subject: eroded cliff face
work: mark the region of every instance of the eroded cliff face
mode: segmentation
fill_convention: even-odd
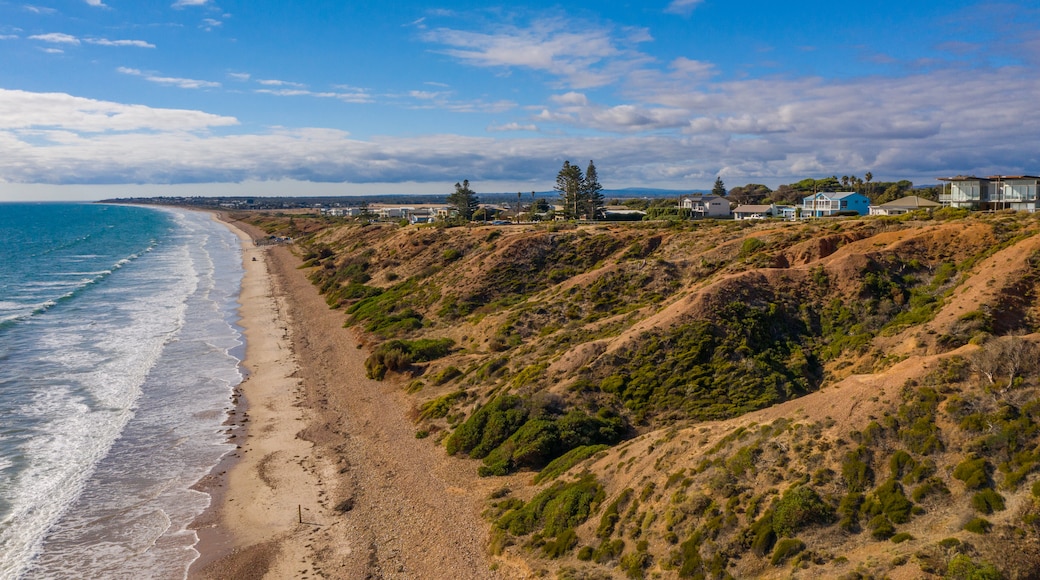
[[[1029,215],[1001,214],[944,221],[856,220],[787,224],[702,221],[676,225],[521,226],[453,228],[350,224],[294,215],[306,268],[333,308],[364,332],[370,349],[369,373],[397,382],[415,398],[416,436],[429,437],[432,451],[480,458],[482,475],[502,478],[502,490],[487,500],[493,552],[505,565],[562,577],[912,577],[1001,573],[1026,578],[1040,568],[1039,414],[1036,341],[1040,222]],[[256,218],[270,229],[285,227],[285,218]]]

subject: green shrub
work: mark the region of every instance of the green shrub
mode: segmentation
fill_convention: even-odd
[[[893,523],[900,524],[908,522],[911,517],[911,510],[913,505],[905,496],[901,485],[894,480],[888,480],[875,490],[875,494],[879,501],[883,512]]]
[[[594,549],[590,546],[584,546],[579,549],[576,556],[578,560],[583,561],[589,561],[593,559]]]
[[[587,474],[580,479],[567,483],[559,482],[540,492],[528,502],[520,507],[509,511],[496,521],[496,526],[515,535],[527,535],[539,529],[544,537],[558,537],[566,531],[571,530],[584,522],[603,498],[603,489],[593,475]]]
[[[990,486],[990,475],[989,466],[986,460],[980,457],[970,456],[956,466],[953,473],[953,477],[962,481],[969,490],[975,490]]]
[[[570,469],[575,465],[603,450],[609,449],[610,445],[600,444],[598,445],[586,445],[577,447],[560,456],[553,460],[541,470],[534,479],[533,483],[537,484],[545,481],[550,481],[556,478]]]
[[[905,532],[901,532],[894,535],[889,539],[894,543],[900,543],[911,540],[915,538],[910,534]]]
[[[446,445],[447,452],[452,455],[460,452],[466,453],[475,458],[483,458],[501,444],[527,421],[529,412],[520,397],[513,395],[504,395],[491,401],[476,411],[447,438]]]
[[[796,538],[784,538],[778,542],[770,560],[771,565],[778,566],[782,564],[795,555],[801,552],[805,549],[805,543]]]
[[[609,504],[601,517],[599,525],[596,532],[597,538],[606,539],[613,535],[616,525],[620,518],[619,510],[627,505],[633,493],[632,488],[626,488],[614,501]]]
[[[977,516],[965,524],[963,529],[978,534],[986,534],[991,529],[992,525],[988,520]]]
[[[446,417],[451,410],[455,403],[467,396],[466,391],[456,391],[426,402],[421,405],[419,411],[419,420],[429,420]]]
[[[429,377],[430,383],[435,386],[440,386],[464,374],[456,367],[451,365],[447,367]]]
[[[387,371],[401,371],[407,369],[414,362],[425,362],[446,356],[454,345],[454,340],[447,339],[424,339],[412,341],[398,340],[391,340],[380,344],[365,362],[366,370],[369,377],[381,381]]]
[[[912,501],[919,502],[933,495],[937,494],[946,496],[950,495],[950,491],[941,478],[931,477],[915,488],[911,494]]]
[[[759,239],[750,236],[743,241],[739,254],[739,258],[746,258],[759,251],[766,246],[766,243]]]
[[[806,486],[796,486],[787,490],[774,507],[772,522],[774,532],[781,537],[790,537],[806,526],[814,524],[824,524],[829,523],[833,520],[834,512],[833,508],[824,502],[814,490]]]
[[[1040,480],[1036,480],[1033,484],[1031,488],[1032,495],[1035,497],[1040,498]]]
[[[644,578],[644,570],[651,565],[651,557],[644,551],[638,551],[623,555],[619,563],[619,567],[624,571],[627,578],[634,579],[640,579]]]
[[[568,528],[562,532],[553,540],[546,542],[543,546],[543,551],[548,558],[555,559],[561,557],[570,551],[573,547],[577,545],[578,539],[574,529]]]
[[[753,524],[744,532],[745,542],[757,556],[764,556],[772,549],[776,542],[777,537],[773,527],[773,511],[767,510],[760,519]]]
[[[975,493],[972,498],[972,506],[979,512],[985,514],[991,514],[995,511],[1003,511],[1005,508],[1004,498],[998,493],[990,488],[985,488]]]
[[[958,554],[949,560],[945,576],[946,580],[1002,580],[1003,576],[997,568],[987,562],[976,563],[968,556],[964,554]]]
[[[856,449],[848,452],[845,457],[842,464],[842,477],[846,485],[850,492],[864,492],[873,483],[873,473],[870,467],[870,452],[866,447],[861,446]]]
[[[892,479],[898,479],[902,478],[907,474],[916,468],[916,461],[906,452],[902,450],[897,450],[891,457],[889,462]]]
[[[839,527],[843,530],[851,533],[859,531],[859,523],[860,509],[864,501],[864,497],[862,493],[854,492],[850,492],[843,497],[838,507]]]
[[[885,540],[891,538],[895,533],[894,527],[888,518],[884,514],[880,514],[871,519],[867,526],[871,529],[871,536],[878,540]]]
[[[603,564],[616,560],[623,552],[626,543],[621,539],[617,539],[612,541],[608,540],[603,540],[600,545],[593,553],[593,560],[598,563]]]

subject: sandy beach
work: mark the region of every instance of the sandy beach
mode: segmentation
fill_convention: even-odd
[[[488,526],[479,516],[487,495],[502,482],[477,477],[474,462],[450,457],[428,440],[415,439],[415,427],[408,418],[410,404],[397,384],[366,379],[363,365],[366,354],[353,330],[343,327],[343,313],[329,309],[287,246],[253,246],[252,237],[262,235],[248,224],[229,223],[242,239],[245,269],[240,310],[247,343],[245,366],[250,374],[239,388],[245,403],[228,421],[246,428],[234,430],[239,449],[201,485],[214,494],[213,507],[197,521],[201,554],[188,575],[199,579],[253,578],[491,578],[523,576],[521,571],[494,572],[486,553]]]

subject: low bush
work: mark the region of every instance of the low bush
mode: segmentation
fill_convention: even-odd
[[[578,463],[604,450],[609,449],[610,445],[600,444],[598,445],[586,445],[575,448],[560,456],[553,460],[541,470],[534,479],[533,483],[537,484],[545,481],[550,481],[556,478],[570,469]]]
[[[536,531],[541,531],[542,537],[557,537],[585,522],[589,516],[603,499],[604,493],[602,487],[593,475],[587,474],[580,479],[569,483],[559,482],[543,490],[528,502],[520,507],[507,512],[495,522],[496,527],[518,536],[527,535]]]
[[[778,566],[782,564],[795,555],[801,552],[805,549],[805,543],[796,538],[785,538],[778,542],[770,560],[771,565]]]
[[[911,510],[914,506],[905,496],[901,485],[894,480],[888,480],[875,490],[875,494],[881,505],[882,511],[893,523],[900,524],[908,522],[911,518]]]
[[[1004,498],[998,493],[990,488],[985,488],[975,493],[972,498],[972,505],[978,512],[989,515],[996,511],[1003,511],[1005,508]]]
[[[963,482],[968,490],[975,490],[990,486],[990,469],[986,459],[980,457],[970,456],[956,466],[953,473],[953,477]]]
[[[870,528],[872,537],[878,540],[886,540],[892,537],[895,533],[895,529],[891,522],[884,514],[880,514],[871,519],[867,526]]]
[[[427,362],[446,356],[454,345],[454,341],[448,338],[443,339],[423,339],[411,341],[401,340],[392,340],[382,343],[366,360],[365,364],[368,377],[378,380],[383,380],[387,371],[402,371],[408,369],[413,362]]]
[[[791,537],[803,528],[813,524],[826,524],[833,521],[834,511],[832,507],[823,501],[820,497],[812,488],[805,486],[796,486],[787,490],[773,509],[772,523],[774,532],[781,537]]]
[[[963,529],[978,534],[987,534],[992,527],[992,523],[981,517],[976,517],[965,524]]]

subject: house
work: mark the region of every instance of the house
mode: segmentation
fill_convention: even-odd
[[[803,198],[801,217],[817,217],[832,216],[842,212],[854,212],[860,215],[867,215],[870,203],[868,198],[861,194],[853,192],[820,192]]]
[[[775,215],[775,205],[740,205],[732,211],[734,220],[765,219]]]
[[[918,210],[926,210],[930,211],[941,206],[941,204],[933,201],[916,196],[908,196],[875,206],[871,205],[869,209],[869,215],[896,216]]]
[[[690,211],[692,217],[707,217],[711,218],[724,217],[729,217],[730,213],[730,202],[726,199],[722,197],[713,195],[705,196],[693,196],[681,198],[680,204],[680,208]]]
[[[940,195],[940,203],[945,207],[976,209],[991,211],[1005,209],[1033,212],[1040,211],[1040,177],[1025,175],[1020,176],[991,176],[983,178],[972,176],[961,176],[937,179],[944,183],[943,191]]]

